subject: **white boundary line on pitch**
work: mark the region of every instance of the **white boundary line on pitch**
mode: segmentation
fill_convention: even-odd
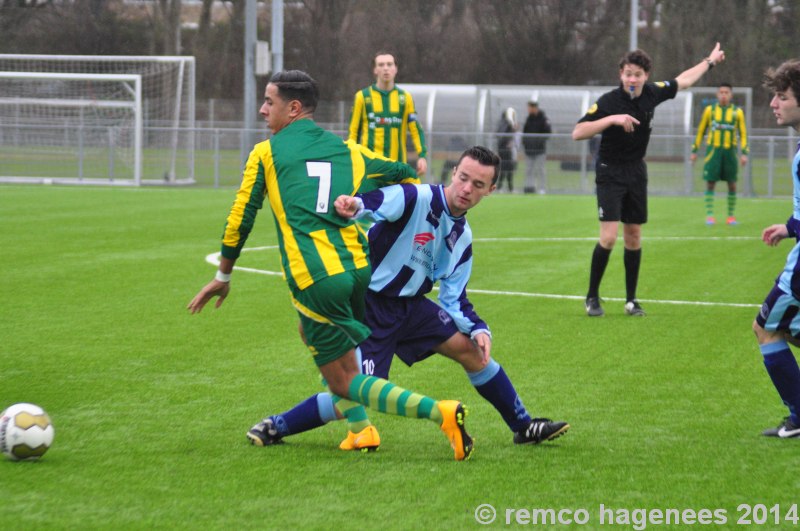
[[[540,298],[560,300],[585,300],[585,296],[508,291],[474,289],[470,288],[468,292],[481,294],[535,298]],[[663,300],[657,299],[638,299],[644,303],[698,306],[746,308],[759,308],[761,304],[714,302],[700,301]],[[270,271],[238,266],[234,266],[234,270],[273,276],[282,276],[282,272]],[[206,256],[205,261],[214,266],[219,266],[221,253],[215,252]],[[244,252],[277,249],[277,245],[241,249]],[[511,238],[507,239],[493,238],[487,241],[538,241],[538,238],[524,239]],[[603,301],[625,302],[625,298],[609,297],[603,297]],[[737,239],[742,239],[742,237],[733,237]],[[435,286],[433,290],[439,290]]]
[[[584,301],[586,296],[551,294],[522,292],[502,291],[475,289],[469,288],[469,294],[476,293],[494,295],[500,295],[536,298],[571,300],[577,300]],[[755,308],[762,306],[758,304],[697,301],[663,300],[659,299],[636,299],[641,302],[646,303],[652,303],[678,305],[707,306],[718,307]],[[600,297],[604,301],[614,301],[625,302],[626,298],[612,297]]]
[[[507,238],[473,238],[477,242],[502,242],[506,241],[555,242],[598,241],[598,237],[511,237]],[[755,240],[761,240],[756,236],[721,236],[673,237],[668,236],[664,237],[644,237],[640,238],[644,241],[702,241]]]
[[[277,272],[239,266],[234,266],[234,270],[242,271],[266,275],[278,276],[282,276],[282,272]],[[216,252],[210,254],[205,257],[206,262],[216,267],[220,265],[221,252]],[[265,246],[249,248],[243,248],[242,252],[258,251],[262,250],[277,249],[277,244],[272,246]]]

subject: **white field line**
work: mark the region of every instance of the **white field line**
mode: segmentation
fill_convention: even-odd
[[[537,298],[564,300],[584,300],[586,296],[525,292],[475,289],[469,288],[469,293],[505,296]],[[759,308],[761,304],[716,302],[708,301],[694,301],[651,299],[638,299],[643,303],[649,303],[696,306],[747,308]],[[590,238],[479,238],[474,241],[487,242],[516,241],[597,241],[596,237]],[[660,237],[648,238],[648,240],[711,240],[715,241],[728,240],[747,240],[760,239],[756,237]],[[271,271],[238,266],[234,266],[234,270],[267,275],[282,276],[282,272]],[[220,261],[220,253],[216,252],[206,256],[205,261],[217,267]],[[277,249],[277,245],[241,249],[243,253],[248,252]],[[612,301],[625,302],[625,298],[603,297],[603,301]]]
[[[234,270],[267,275],[282,276],[282,272],[278,272],[238,266],[234,266]],[[221,254],[220,252],[210,254],[205,257],[205,261],[218,268],[220,262]],[[272,246],[267,246],[248,248],[243,248],[242,252],[248,252],[265,250],[278,249],[277,244]]]
[[[591,241],[597,242],[598,238],[596,237],[520,237],[498,238],[473,238],[477,242],[568,242]],[[748,240],[760,240],[759,236],[727,236],[715,237],[711,236],[707,237],[688,237],[678,236],[672,237],[668,236],[660,237],[646,237],[642,236],[642,241],[725,241]]]

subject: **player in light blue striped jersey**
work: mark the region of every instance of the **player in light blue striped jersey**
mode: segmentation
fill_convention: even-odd
[[[784,268],[764,302],[753,326],[766,369],[783,403],[788,409],[789,414],[779,426],[763,431],[763,435],[784,438],[800,438],[800,369],[789,345],[800,346],[800,254],[800,142],[791,163],[791,174],[793,182],[794,211],[785,224],[773,224],[762,231],[762,239],[767,245],[774,246],[787,237],[795,238],[796,242],[786,259]],[[785,62],[776,69],[768,69],[763,84],[774,93],[770,105],[778,125],[788,126],[800,132],[800,60],[791,60]]]
[[[504,370],[491,356],[491,331],[475,311],[466,290],[472,267],[472,233],[464,214],[495,189],[500,161],[496,153],[477,145],[465,151],[455,166],[450,185],[394,185],[356,196],[341,196],[334,202],[338,214],[346,218],[371,219],[377,223],[369,230],[370,259],[373,271],[366,297],[366,323],[372,334],[359,347],[363,374],[387,377],[395,354],[409,366],[439,352],[460,363],[478,392],[496,408],[513,433],[516,444],[536,443],[557,438],[569,429],[569,424],[542,418],[531,418]],[[285,436],[309,430],[341,417],[336,410],[328,393],[319,393],[282,414],[267,417],[262,423],[269,425],[270,443],[279,443]],[[344,450],[373,450],[381,443],[374,425],[367,429],[358,433],[350,432],[340,446]],[[425,296],[439,283],[438,304]]]

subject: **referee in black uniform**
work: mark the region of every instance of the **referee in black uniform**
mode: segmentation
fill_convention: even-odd
[[[636,291],[641,260],[641,225],[647,222],[647,168],[644,160],[651,132],[651,124],[656,106],[668,99],[674,98],[678,90],[689,88],[714,66],[726,58],[718,42],[711,53],[697,65],[683,72],[673,80],[654,83],[648,81],[652,61],[645,52],[638,50],[627,53],[619,63],[620,87],[602,95],[577,123],[572,134],[573,140],[585,140],[601,133],[601,140],[596,170],[596,183],[600,237],[593,252],[589,287],[585,304],[588,316],[603,316],[604,312],[600,304],[599,287],[617,237],[619,222],[623,223],[624,261],[626,276],[626,295],[625,314],[644,317],[645,313],[636,299]]]

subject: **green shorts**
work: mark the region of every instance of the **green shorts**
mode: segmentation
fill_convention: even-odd
[[[298,312],[308,348],[312,352],[316,366],[322,366],[341,357],[360,343],[370,335],[370,329],[363,324],[365,309],[365,293],[371,277],[371,267],[366,267],[353,271],[346,271],[323,279],[302,290],[292,288],[292,302]]]
[[[738,166],[737,153],[735,149],[729,149],[709,147],[704,160],[703,180],[713,182],[721,180],[732,182],[736,182],[737,178]]]

